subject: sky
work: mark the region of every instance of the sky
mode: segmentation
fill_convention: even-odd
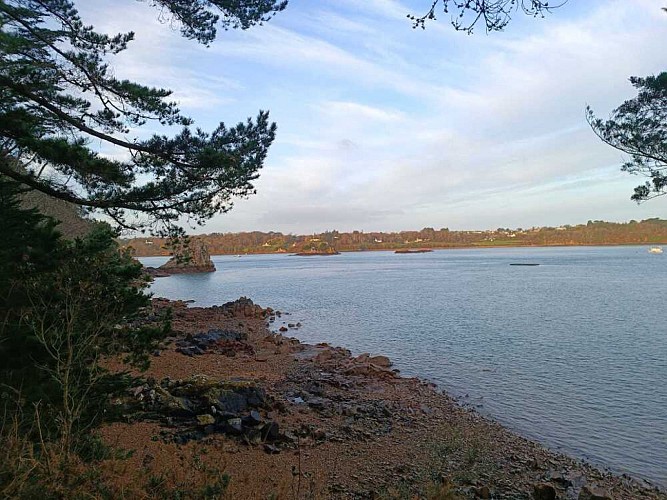
[[[504,32],[487,34],[481,25],[472,36],[453,30],[446,14],[423,29],[413,30],[405,15],[425,12],[431,0],[290,0],[288,8],[263,26],[244,31],[223,31],[209,48],[184,38],[149,3],[132,0],[88,0],[76,3],[84,20],[105,33],[136,31],[136,40],[112,61],[117,76],[173,90],[183,112],[205,130],[213,130],[221,120],[231,125],[269,109],[279,131],[255,186],[258,194],[236,201],[233,211],[213,217],[205,226],[189,230],[193,233],[263,231],[305,234],[328,230],[399,231],[426,227],[477,230],[585,223],[589,220],[625,221],[667,216],[667,196],[639,205],[629,200],[633,190],[644,179],[619,171],[624,155],[599,141],[585,121],[586,104],[603,117],[636,93],[628,80],[630,75],[645,76],[666,70],[667,15],[656,0],[572,0],[543,19],[516,14]]]

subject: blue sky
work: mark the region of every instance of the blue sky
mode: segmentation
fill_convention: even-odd
[[[625,220],[667,216],[667,196],[638,206],[628,199],[641,179],[619,171],[623,155],[601,143],[588,128],[583,110],[588,103],[603,117],[633,93],[628,76],[654,74],[667,68],[663,42],[667,35],[667,15],[654,0],[573,0],[543,20],[517,14],[504,33],[487,34],[480,28],[471,36],[452,30],[445,15],[424,30],[413,30],[405,15],[424,11],[430,0],[290,0],[289,7],[266,25],[246,31],[223,31],[209,48],[181,38],[178,31],[159,21],[157,10],[137,0],[90,0],[78,3],[83,19],[105,32],[136,31],[136,41],[113,62],[118,76],[172,89],[184,112],[209,131],[221,121],[232,124],[267,108],[278,125],[278,135],[256,185],[259,194],[237,202],[234,209],[193,232],[219,232],[256,230],[306,233],[327,230],[397,230],[425,228],[478,229],[583,223],[590,219]]]

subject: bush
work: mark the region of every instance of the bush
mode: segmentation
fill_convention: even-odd
[[[164,334],[165,330],[143,320],[142,314],[150,299],[143,291],[147,284],[139,263],[120,250],[115,240],[116,234],[107,224],[97,224],[87,236],[69,242],[61,238],[55,222],[32,209],[26,210],[19,207],[17,185],[0,177],[0,216],[5,230],[0,247],[0,389],[5,413],[0,434],[0,445],[17,456],[15,472],[0,469],[0,494],[25,472],[36,473],[46,464],[49,475],[65,473],[79,452],[90,455],[89,432],[101,419],[110,396],[126,387],[133,380],[125,374],[110,374],[101,367],[100,360],[105,356],[124,353],[127,361],[147,367],[147,353]]]

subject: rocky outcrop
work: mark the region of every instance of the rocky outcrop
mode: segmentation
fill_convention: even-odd
[[[170,260],[159,268],[159,270],[170,274],[181,274],[211,272],[216,270],[209,254],[208,249],[203,240],[196,238],[179,243],[173,250],[173,255]]]
[[[292,439],[280,432],[279,424],[264,416],[273,408],[272,398],[268,397],[264,389],[253,381],[238,380],[232,381],[219,380],[201,375],[196,375],[184,380],[173,380],[166,378],[159,382],[151,379],[144,384],[131,389],[123,401],[118,400],[117,404],[122,405],[128,419],[151,420],[164,424],[166,429],[161,432],[162,440],[183,444],[192,440],[199,440],[210,434],[219,433],[238,437],[247,444],[264,444],[266,453],[278,453],[281,445],[289,444]]]

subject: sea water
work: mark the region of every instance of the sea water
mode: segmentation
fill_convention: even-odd
[[[158,278],[150,289],[155,295],[175,299],[193,299],[196,306],[210,306],[248,296],[260,305],[291,313],[274,324],[302,322],[302,327],[289,333],[308,343],[328,342],[354,351],[388,355],[404,375],[424,377],[479,411],[523,435],[549,447],[621,473],[628,473],[667,487],[667,255],[650,255],[646,246],[623,247],[584,247],[442,250],[420,254],[395,254],[391,252],[359,252],[319,257],[279,255],[215,256],[216,273]],[[160,265],[166,258],[142,258],[146,265]],[[510,266],[519,263],[539,266]]]

